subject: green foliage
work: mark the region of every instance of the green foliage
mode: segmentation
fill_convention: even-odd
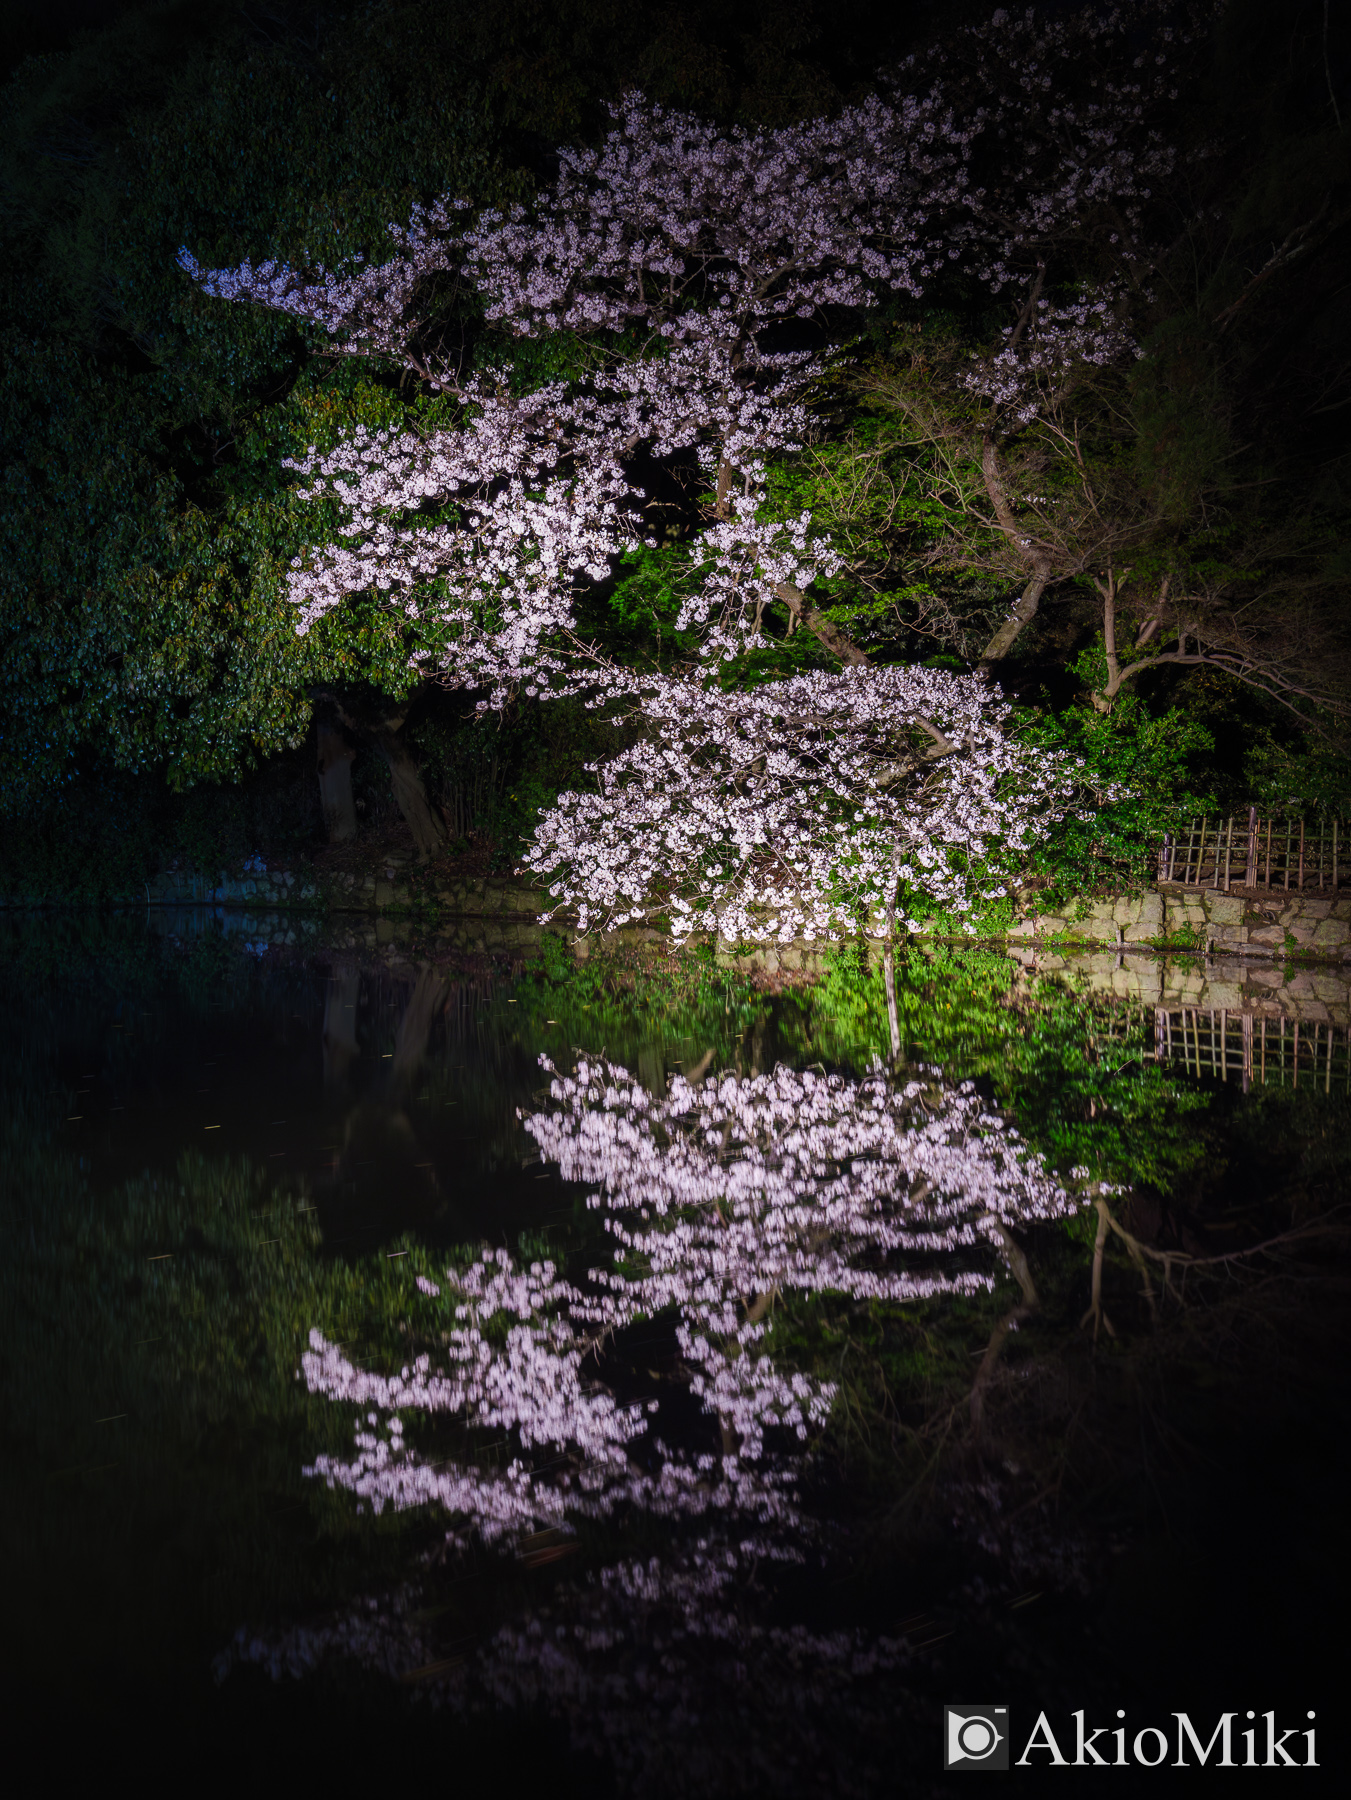
[[[1157,715],[1141,696],[1123,691],[1108,714],[1080,704],[1064,712],[1030,717],[1023,728],[1023,739],[1035,747],[1067,753],[1080,762],[1080,816],[1062,820],[1028,858],[1032,875],[1045,885],[1044,896],[1048,904],[1108,886],[1148,882],[1155,872],[1154,858],[1164,832],[1175,825],[1179,815],[1215,808],[1203,764],[1214,744],[1211,734],[1179,707]],[[1101,646],[1085,651],[1074,668],[1082,680],[1093,684],[1102,666]]]
[[[663,1083],[666,1067],[700,1063],[712,1071],[736,1064],[745,1041],[764,1028],[769,1008],[744,976],[716,967],[711,947],[696,948],[668,958],[651,958],[629,951],[599,951],[579,962],[558,934],[545,933],[539,957],[527,967],[513,992],[526,1019],[545,1020],[555,1027],[559,1046],[607,1056]]]

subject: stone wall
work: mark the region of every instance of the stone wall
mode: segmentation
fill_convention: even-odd
[[[1061,975],[1132,1004],[1171,1012],[1186,1009],[1225,1011],[1344,1027],[1351,1023],[1351,968],[1345,963],[1292,963],[1248,956],[1156,956],[1098,950],[1052,949],[1024,945],[1010,948],[1015,960],[1027,975]]]
[[[1136,896],[1085,901],[1072,914],[1031,916],[1016,924],[1008,935],[1013,942],[1119,943],[1132,946],[1189,948],[1254,955],[1310,954],[1339,960],[1351,956],[1351,898],[1248,890],[1214,891],[1168,885]]]

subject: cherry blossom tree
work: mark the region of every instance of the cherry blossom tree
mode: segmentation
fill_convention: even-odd
[[[917,296],[959,269],[1020,308],[1000,347],[966,379],[1016,429],[1079,367],[1131,354],[1126,283],[1055,305],[1043,297],[1048,258],[1105,235],[1136,285],[1148,270],[1148,183],[1172,165],[1157,116],[1176,78],[1177,33],[1159,26],[1154,57],[1122,57],[1141,9],[1052,20],[1001,13],[887,78],[881,91],[832,117],[765,131],[727,130],[626,94],[598,148],[560,150],[557,179],[528,207],[478,212],[447,195],[391,229],[392,261],[313,273],[274,262],[206,271],[185,250],[182,265],[208,294],[275,307],[322,326],[342,352],[385,356],[456,400],[456,428],[352,438],[300,460],[304,498],[338,507],[340,542],[320,542],[290,570],[299,630],[349,595],[374,588],[424,627],[429,668],[500,707],[511,692],[584,695],[626,720],[640,740],[594,773],[596,792],[566,795],[542,817],[525,861],[588,926],[669,911],[673,927],[765,936],[909,917],[909,893],[964,913],[1068,799],[1073,772],[1048,757],[1035,769],[1016,753],[1006,712],[962,676],[876,668],[818,597],[842,558],[809,514],[777,519],[766,510],[765,462],[802,447],[822,358],[773,346],[783,321],[808,318],[829,335],[891,291]],[[678,628],[701,636],[699,669],[645,673],[618,667],[577,633],[576,595],[644,536],[635,455],[695,456],[711,480],[710,514],[688,543],[694,580]],[[434,292],[451,275],[478,288],[487,320],[520,337],[567,331],[596,341],[588,374],[520,397],[483,376],[466,378],[437,351]],[[847,672],[786,682],[764,695],[725,694],[719,666],[802,625]],[[1050,576],[1032,543],[1033,582],[1014,612],[1025,623]],[[992,429],[984,456],[1001,529],[999,445]]]

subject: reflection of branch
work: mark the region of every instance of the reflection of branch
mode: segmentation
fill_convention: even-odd
[[[1007,1263],[1022,1292],[1022,1302],[1008,1313],[995,1326],[972,1388],[970,1399],[971,1428],[978,1434],[982,1427],[985,1396],[989,1388],[1009,1334],[1039,1306],[1039,1299],[1025,1253],[1000,1221],[991,1214],[978,1222],[1000,1243]]]
[[[1144,1292],[1153,1320],[1158,1323],[1154,1291],[1146,1260],[1163,1266],[1163,1291],[1180,1303],[1181,1297],[1172,1284],[1173,1270],[1228,1266],[1314,1238],[1342,1234],[1347,1227],[1333,1215],[1314,1224],[1297,1227],[1240,1249],[1203,1256],[1151,1247],[1134,1236],[1115,1218],[1106,1200],[1099,1196],[1094,1203],[1100,1219],[1094,1249],[1091,1306],[1080,1321],[1081,1328],[1093,1318],[1096,1337],[1099,1320],[1112,1336],[1116,1336],[1101,1306],[1103,1251],[1110,1232],[1119,1237],[1142,1277]]]

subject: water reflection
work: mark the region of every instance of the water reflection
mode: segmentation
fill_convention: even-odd
[[[782,1295],[824,1293],[895,1302],[990,1287],[993,1278],[976,1253],[995,1226],[1061,1217],[1076,1204],[1005,1122],[986,1108],[971,1083],[895,1082],[882,1069],[863,1081],[781,1068],[766,1077],[711,1076],[698,1088],[679,1075],[658,1098],[619,1065],[584,1060],[567,1076],[545,1060],[553,1105],[525,1117],[525,1129],[564,1179],[587,1184],[614,1246],[610,1267],[593,1267],[575,1284],[548,1261],[523,1267],[503,1248],[436,1281],[418,1274],[405,1327],[414,1341],[443,1345],[436,1370],[428,1351],[389,1377],[358,1367],[315,1329],[302,1365],[310,1391],[365,1410],[354,1459],[321,1458],[312,1471],[380,1509],[436,1502],[488,1539],[633,1507],[669,1515],[735,1510],[760,1523],[800,1524],[789,1497],[794,1464],[772,1448],[787,1435],[801,1441],[828,1416],[835,1386],[817,1377],[783,1371],[767,1348],[770,1309]],[[684,1385],[719,1431],[716,1449],[681,1446],[662,1434],[660,1397],[624,1404],[605,1386],[605,1344],[640,1321],[671,1316]],[[510,1434],[515,1454],[493,1475],[443,1455],[431,1463],[406,1438],[404,1415],[462,1418],[470,1428]]]
[[[309,1392],[357,1410],[354,1454],[318,1457],[305,1471],[378,1511],[437,1504],[448,1518],[447,1553],[490,1543],[529,1562],[562,1554],[581,1525],[604,1521],[632,1534],[636,1518],[660,1518],[668,1528],[660,1554],[606,1562],[556,1589],[547,1613],[528,1609],[470,1655],[446,1657],[415,1625],[407,1590],[322,1627],[276,1636],[242,1632],[222,1671],[241,1659],[296,1674],[338,1657],[413,1671],[445,1701],[544,1704],[570,1718],[578,1741],[622,1757],[628,1775],[659,1791],[697,1791],[710,1775],[676,1743],[725,1681],[773,1727],[751,1767],[774,1787],[807,1756],[825,1707],[835,1707],[834,1742],[844,1713],[881,1727],[885,1682],[910,1655],[899,1639],[775,1626],[763,1613],[763,1569],[805,1561],[825,1526],[801,1502],[802,1462],[836,1395],[833,1381],[783,1364],[774,1349],[774,1308],[796,1295],[896,1302],[988,1289],[1003,1227],[1064,1216],[1077,1203],[969,1083],[894,1078],[880,1066],[864,1079],[782,1068],[761,1076],[672,1077],[656,1095],[624,1066],[584,1058],[566,1075],[545,1059],[550,1101],[522,1118],[546,1165],[585,1187],[611,1247],[608,1262],[570,1277],[548,1259],[524,1264],[502,1247],[406,1284],[405,1332],[422,1349],[394,1374],[362,1367],[316,1329],[302,1366]],[[677,1351],[667,1372],[647,1370],[648,1393],[626,1395],[625,1334],[651,1320],[666,1321]]]
[[[1118,1564],[1064,1503],[1080,1420],[1138,1446],[1130,1357],[1161,1354],[1133,1266],[1106,1267],[1114,1346],[1075,1331],[1089,1291],[1092,1237],[1064,1231],[1080,1182],[1051,1174],[1010,1120],[1067,1167],[1087,1162],[1133,1192],[1112,1205],[1141,1241],[1208,1254],[1333,1208],[1344,1165],[1345,993],[1261,1004],[1244,989],[1083,996],[1063,981],[1036,989],[991,959],[898,974],[908,1070],[868,1069],[888,1030],[879,981],[812,997],[713,992],[644,1009],[565,972],[547,982],[408,942],[375,957],[276,948],[242,957],[203,940],[149,948],[131,934],[12,978],[4,997],[1,1180],[5,1201],[6,1502],[22,1554],[11,1643],[61,1694],[141,1681],[142,1717],[184,1691],[225,1644],[207,1710],[266,1687],[256,1673],[314,1676],[303,1696],[278,1688],[279,1717],[321,1692],[428,1700],[476,1719],[555,1715],[570,1741],[614,1767],[621,1792],[887,1792],[929,1762],[934,1694],[984,1686],[935,1674],[927,1644],[966,1609],[982,1644],[1027,1593],[1077,1594]],[[898,1506],[909,1444],[931,1466],[941,1399],[956,1438],[1003,1299],[1004,1233],[1024,1240],[1050,1324],[1009,1341],[989,1446],[968,1441],[943,1465],[938,1509],[944,1572],[841,1602],[864,1536],[846,1482],[880,1468],[865,1527]],[[866,1360],[913,1409],[903,1418],[880,1386],[857,1462],[840,1448]],[[1080,1623],[1069,1652],[1049,1650],[1080,1704]],[[1166,1482],[1167,1441],[1152,1441],[1140,1492]],[[1105,1492],[1127,1457],[1113,1439],[1092,1479]],[[921,1607],[942,1607],[943,1625],[905,1623]],[[1209,1387],[1185,1431],[1215,1414]],[[1246,1033],[1254,1092],[1240,1092]]]

